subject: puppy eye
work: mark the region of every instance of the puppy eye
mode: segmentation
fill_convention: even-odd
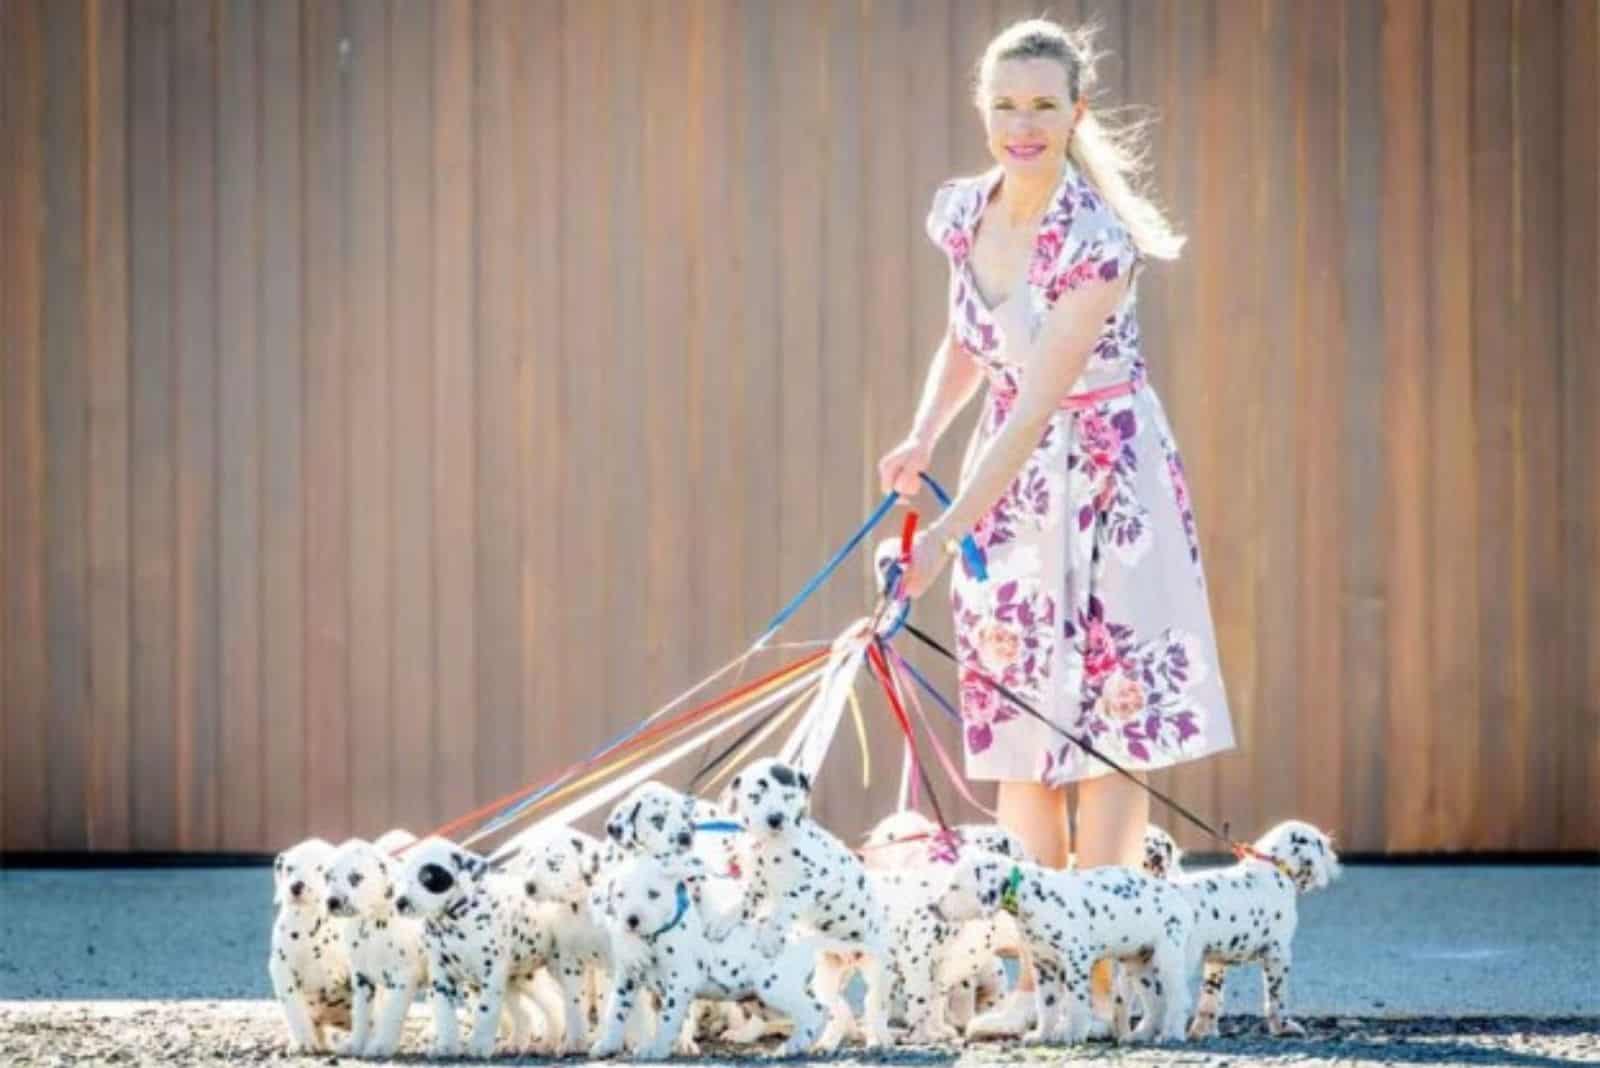
[[[654,900],[659,899],[661,895],[659,891],[655,889],[651,889],[646,893],[650,900]]]

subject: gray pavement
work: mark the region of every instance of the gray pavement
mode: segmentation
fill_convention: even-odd
[[[1344,877],[1327,891],[1303,899],[1290,993],[1295,1012],[1305,1015],[1528,1016],[1600,1015],[1600,867],[1422,867],[1348,866]],[[270,871],[265,868],[137,870],[0,870],[0,999],[254,999],[271,997],[265,966],[271,919]],[[1260,973],[1249,968],[1229,977],[1229,1012],[1259,1012]]]

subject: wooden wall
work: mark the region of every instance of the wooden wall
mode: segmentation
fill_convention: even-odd
[[[968,74],[988,34],[1039,4],[996,0],[428,2],[424,0],[3,0],[0,454],[0,849],[268,851],[311,831],[330,837],[442,822],[572,759],[735,653],[876,501],[872,463],[902,433],[941,321],[945,267],[920,227],[936,182],[986,165]],[[1193,241],[1181,263],[1149,273],[1142,300],[1150,359],[1190,467],[1241,750],[1157,779],[1244,833],[1291,813],[1334,827],[1347,850],[1596,849],[1600,702],[1600,268],[1600,6],[1592,0],[1131,0],[1053,4],[1059,18],[1101,17],[1105,103],[1154,105],[1154,183]],[[820,803],[824,820],[852,832],[891,803],[893,742],[880,720],[874,792],[861,800],[853,745],[841,736]],[[868,605],[866,566],[857,564],[799,617],[790,634],[829,637]],[[961,441],[950,442],[937,469],[951,478]],[[937,597],[922,616],[949,629]]]

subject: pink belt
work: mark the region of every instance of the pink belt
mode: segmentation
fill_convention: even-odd
[[[1131,378],[1124,381],[1067,396],[1057,405],[1060,411],[1077,411],[1094,407],[1106,401],[1129,395],[1137,391],[1143,383],[1141,378]],[[996,399],[1010,404],[1016,399],[1017,391],[1008,384],[991,383],[991,391]]]

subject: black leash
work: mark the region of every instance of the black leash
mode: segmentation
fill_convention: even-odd
[[[1225,821],[1221,832],[1175,800],[1144,782],[1114,760],[1099,751],[1086,740],[1075,735],[1051,721],[1002,684],[982,672],[974,671],[976,675],[1007,700],[1077,746],[1089,755],[1137,785],[1151,796],[1164,803],[1192,824],[1236,852],[1239,847],[1227,834],[1228,825]],[[903,625],[903,629],[948,660],[960,667],[960,661],[950,650],[908,620]]]

